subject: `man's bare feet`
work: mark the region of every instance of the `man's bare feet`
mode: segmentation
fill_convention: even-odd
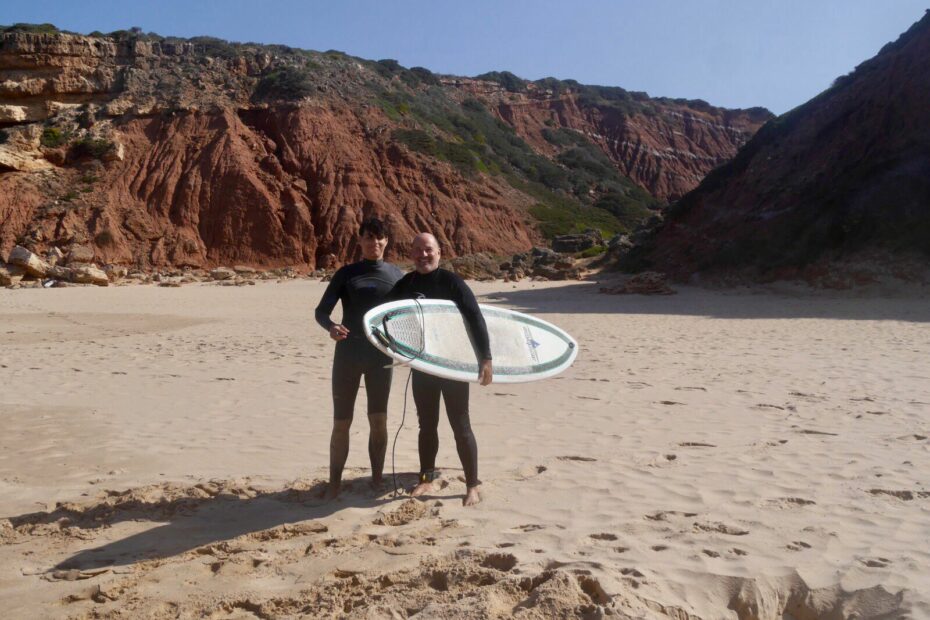
[[[473,506],[483,501],[479,492],[480,486],[476,486],[474,487],[468,487],[465,498],[463,498],[463,506]]]
[[[417,497],[432,492],[434,489],[433,483],[430,481],[426,482],[421,482],[411,491],[410,495],[413,497]]]

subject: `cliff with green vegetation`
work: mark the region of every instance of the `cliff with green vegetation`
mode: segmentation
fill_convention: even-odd
[[[78,244],[92,248],[98,261],[139,265],[208,266],[221,263],[316,265],[325,259],[348,260],[357,254],[353,235],[362,216],[378,213],[389,220],[395,256],[415,230],[432,229],[447,254],[521,251],[555,234],[597,227],[606,235],[632,230],[659,207],[697,184],[708,171],[727,160],[770,115],[763,110],[722,110],[702,102],[649,98],[645,94],[554,80],[527,82],[504,72],[473,78],[437,75],[421,67],[406,68],[391,60],[370,61],[334,51],[320,52],[199,37],[180,39],[132,30],[83,35],[58,31],[53,25],[0,26],[0,260],[15,242],[40,251]]]

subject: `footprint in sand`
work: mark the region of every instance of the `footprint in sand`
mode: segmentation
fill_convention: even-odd
[[[558,460],[565,461],[590,462],[594,462],[598,460],[591,457],[587,457],[570,455],[568,456],[561,456],[557,457]]]
[[[882,558],[864,558],[859,560],[862,564],[870,568],[885,568],[892,562],[886,558]]]
[[[762,410],[763,409],[768,409],[785,410],[785,407],[777,405],[768,404],[762,403],[758,403],[751,408],[756,409]]]
[[[668,546],[664,545],[655,545],[650,547],[653,551],[660,552],[668,549]]]
[[[698,386],[681,386],[673,388],[677,391],[707,391],[706,388]]]
[[[683,406],[686,404],[681,402],[676,401],[664,400],[660,400],[662,401],[658,401],[658,404],[669,406]]]
[[[738,527],[718,522],[705,522],[703,523],[695,523],[693,527],[697,531],[720,533],[728,535],[739,536],[748,535],[749,531]]]
[[[820,431],[809,429],[799,429],[797,432],[804,434],[817,435],[834,436],[838,436],[838,433],[834,433],[830,432]]]
[[[682,442],[677,445],[684,447],[708,447],[712,448],[717,447],[716,445],[702,442]]]
[[[523,467],[515,472],[515,479],[518,481],[526,481],[534,478],[547,471],[548,471],[548,467],[541,465]]]
[[[530,532],[545,529],[545,526],[538,524],[525,524],[512,528],[518,530],[525,532]]]
[[[598,533],[589,535],[589,537],[595,540],[614,541],[618,540],[618,538],[615,534],[609,533]]]
[[[911,501],[917,498],[930,498],[930,491],[891,490],[881,489],[870,489],[868,492],[874,495],[888,495],[904,501]]]
[[[678,516],[686,518],[692,518],[698,515],[697,513],[676,511],[659,511],[654,513],[645,515],[646,519],[654,521],[668,521],[668,516]]]
[[[762,504],[769,507],[782,508],[792,508],[802,506],[816,505],[815,501],[797,497],[783,497],[763,501]]]
[[[811,545],[803,541],[795,541],[788,544],[786,548],[793,551],[800,551],[803,549],[810,549]]]
[[[719,553],[712,550],[707,549],[703,549],[702,552],[703,553],[708,556],[714,558],[719,558],[720,554]]]
[[[508,572],[514,568],[518,562],[516,557],[512,554],[498,553],[487,554],[481,563],[481,567],[490,568],[504,572]]]

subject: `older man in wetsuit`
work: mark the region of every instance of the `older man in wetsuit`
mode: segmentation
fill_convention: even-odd
[[[441,395],[454,434],[457,450],[465,474],[467,491],[462,503],[468,507],[481,501],[477,462],[477,443],[471,428],[469,416],[469,383],[434,376],[412,369],[412,386],[419,424],[418,444],[420,463],[420,482],[411,492],[412,497],[423,495],[434,490],[433,482],[438,476],[435,470],[438,442],[439,405]],[[490,346],[486,324],[473,293],[461,278],[452,272],[439,268],[440,250],[437,240],[431,233],[421,233],[414,238],[410,254],[415,270],[402,277],[387,296],[388,300],[413,298],[450,300],[456,303],[472,334],[479,368],[478,378],[481,385],[486,386],[492,382],[493,376]]]

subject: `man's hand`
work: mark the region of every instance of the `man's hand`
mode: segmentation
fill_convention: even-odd
[[[349,330],[340,324],[335,324],[330,328],[329,333],[332,340],[338,341],[343,340],[347,338],[349,334]]]
[[[493,375],[492,360],[484,360],[480,363],[479,370],[479,381],[480,385],[485,386],[491,384],[493,380]]]

